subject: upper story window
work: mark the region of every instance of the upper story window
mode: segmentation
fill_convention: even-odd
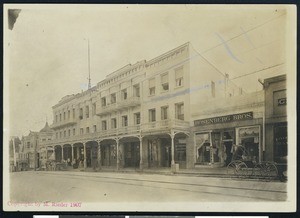
[[[175,69],[175,79],[176,87],[180,87],[183,86],[183,67],[178,67],[180,68]]]
[[[156,120],[156,109],[149,109],[149,122],[155,122]]]
[[[163,106],[165,107],[161,107],[161,120],[165,120],[168,119],[168,106]]]
[[[90,133],[90,131],[89,127],[86,127],[86,133]]]
[[[68,119],[70,119],[71,113],[69,109],[68,112]]]
[[[63,114],[63,118],[65,121],[66,117],[66,112],[64,112]]]
[[[113,129],[117,128],[117,122],[116,118],[112,118],[111,121],[111,128]]]
[[[62,132],[60,132],[60,138],[62,138]]]
[[[73,135],[77,134],[76,133],[76,129],[74,127],[73,129]]]
[[[71,134],[71,129],[69,129],[68,131],[68,135],[70,138]]]
[[[60,113],[60,121],[62,121],[62,115]]]
[[[122,100],[126,100],[128,96],[127,89],[123,89],[121,92],[121,94]]]
[[[89,118],[89,106],[86,106],[85,113],[86,111],[86,118]]]
[[[107,130],[107,121],[105,120],[103,121],[102,122],[102,130]]]
[[[161,75],[161,81],[162,91],[168,91],[169,89],[169,80],[168,73],[164,73],[166,74]]]
[[[116,93],[112,93],[114,94],[111,94],[111,104],[117,103],[116,102]]]
[[[215,82],[211,81],[211,92],[213,99],[215,96]]]
[[[64,137],[66,137],[66,130],[64,130]]]
[[[122,116],[122,126],[125,127],[123,126],[128,126],[128,116],[126,115],[124,116]]]
[[[94,133],[97,132],[97,125],[93,125],[93,129]]]
[[[80,108],[79,119],[83,119],[83,108]]]
[[[58,115],[56,115],[55,118],[55,122],[58,122]]]
[[[83,128],[80,128],[80,134],[82,135],[84,133],[83,130],[84,132]]]
[[[140,120],[141,116],[140,118],[140,112],[136,113],[134,115],[134,122],[137,126],[138,125],[140,124]]]
[[[175,104],[175,113],[176,119],[183,120],[184,120],[184,103],[177,103],[179,104]]]
[[[56,132],[56,139],[58,139],[58,132]]]
[[[93,103],[92,108],[92,115],[94,116],[96,113],[96,103]]]
[[[106,106],[106,97],[102,97],[101,100],[101,105],[102,107]]]
[[[30,142],[27,142],[27,148],[30,148]]]
[[[75,119],[75,108],[73,108],[73,119]]]
[[[155,78],[153,78],[149,80],[149,94],[150,96],[155,95]]]
[[[137,84],[133,86],[133,93],[135,97],[140,97],[140,86],[141,85]]]

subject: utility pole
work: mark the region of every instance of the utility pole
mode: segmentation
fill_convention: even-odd
[[[90,70],[90,49],[89,38],[88,41],[88,75],[89,73],[88,82],[88,89],[92,88],[91,87],[91,83]]]

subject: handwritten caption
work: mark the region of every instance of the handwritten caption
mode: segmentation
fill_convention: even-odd
[[[8,201],[8,206],[15,207],[50,207],[67,208],[78,208],[82,207],[82,202],[25,202],[16,202]]]

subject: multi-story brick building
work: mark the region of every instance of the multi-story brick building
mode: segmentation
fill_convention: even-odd
[[[81,93],[65,96],[53,107],[54,120],[51,127],[54,131],[54,140],[45,142],[42,147],[52,147],[57,161],[82,162],[85,168],[90,167],[102,166],[119,168],[124,167],[146,168],[151,167],[176,167],[175,163],[179,164],[181,168],[192,167],[189,159],[194,159],[194,155],[187,151],[191,145],[187,143],[190,136],[190,127],[192,123],[190,106],[194,104],[203,105],[209,99],[219,99],[242,93],[238,87],[231,85],[228,81],[228,77],[220,72],[192,48],[189,42],[148,61],[140,61],[135,64],[130,64],[110,74],[95,86]]]

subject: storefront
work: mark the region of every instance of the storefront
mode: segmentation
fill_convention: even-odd
[[[288,151],[288,144],[287,111],[287,105],[286,82],[286,78],[285,74],[280,76],[274,77],[264,80],[264,84],[266,107],[265,106],[266,122],[266,160],[270,161],[274,161],[280,163],[286,163]]]
[[[237,146],[242,145],[245,149],[247,154],[252,160],[257,162],[262,160],[263,153],[262,138],[263,113],[256,111],[250,111],[234,114],[228,114],[226,115],[195,120],[192,130],[194,137],[194,154],[195,166],[200,165],[223,166],[227,166],[232,160],[233,154]]]

